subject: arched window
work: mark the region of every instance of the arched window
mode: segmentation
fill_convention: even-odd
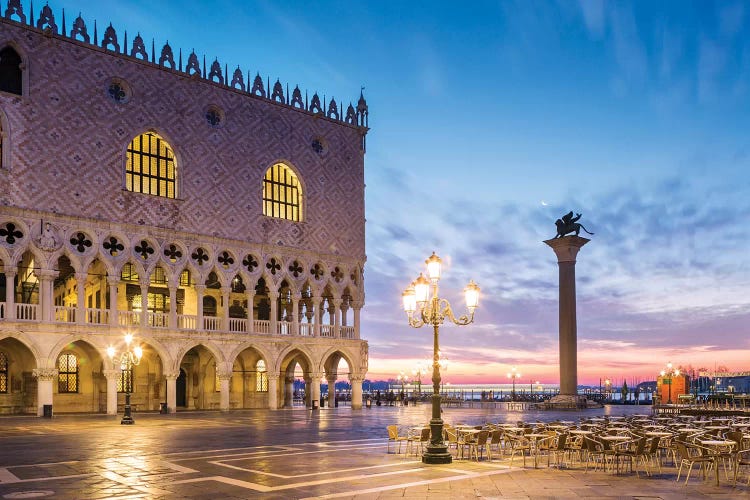
[[[0,393],[9,393],[8,385],[9,387],[8,364],[8,358],[6,353],[0,351]]]
[[[265,361],[261,359],[257,361],[256,366],[256,392],[268,392],[268,378],[267,374]]]
[[[18,53],[11,47],[5,47],[0,52],[0,91],[6,92],[19,95],[22,95],[22,80],[23,76],[21,66],[22,60]]]
[[[58,393],[74,393],[78,392],[78,364],[76,355],[71,353],[61,354],[58,360]]]
[[[149,132],[136,137],[129,145],[127,151],[126,176],[126,189],[133,192],[148,194],[169,198],[176,198],[176,166],[173,151],[167,142],[154,132]]]
[[[263,183],[263,215],[295,221],[302,221],[302,191],[298,176],[287,166],[278,162],[266,171]]]

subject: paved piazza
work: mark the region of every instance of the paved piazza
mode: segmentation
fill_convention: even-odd
[[[123,426],[112,416],[56,416],[52,421],[33,417],[0,417],[0,498],[332,498],[579,498],[657,498],[750,497],[750,489],[743,485],[735,488],[723,476],[720,488],[694,474],[688,486],[675,483],[675,469],[666,466],[660,475],[648,478],[571,469],[520,468],[518,458],[511,469],[507,458],[477,463],[463,460],[444,466],[425,466],[418,458],[386,453],[386,425],[393,423],[406,426],[420,424],[429,418],[429,405],[414,407],[383,407],[353,411],[347,407],[318,410],[249,410],[229,413],[211,412],[185,412],[174,415],[136,414],[136,426]],[[560,417],[577,420],[579,413],[520,413],[494,409],[447,409],[443,417],[450,422],[482,423],[486,421],[549,420]],[[608,412],[649,412],[649,406],[586,411],[587,417]]]

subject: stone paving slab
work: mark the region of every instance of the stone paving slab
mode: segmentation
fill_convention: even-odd
[[[688,485],[675,482],[676,472],[672,466],[652,477],[585,471],[580,466],[563,469],[546,468],[546,459],[540,461],[540,468],[521,467],[521,460],[515,460],[512,469],[507,458],[477,461],[458,460],[446,465],[426,465],[413,455],[386,453],[385,426],[394,422],[404,426],[416,425],[429,417],[429,407],[417,407],[407,411],[339,409],[312,413],[308,410],[188,413],[173,416],[137,415],[135,426],[120,426],[118,419],[87,416],[57,417],[53,420],[0,418],[0,498],[44,498],[77,499],[122,498],[191,499],[258,498],[430,499],[453,498],[644,498],[655,499],[692,498],[750,498],[750,489],[744,483],[735,488],[722,475],[720,487],[694,473]],[[474,423],[497,420],[509,416],[447,408],[444,419]]]

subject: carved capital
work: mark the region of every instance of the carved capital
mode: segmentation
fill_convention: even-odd
[[[230,380],[232,376],[232,372],[230,371],[218,371],[217,373],[217,377],[220,381],[229,380]]]
[[[176,380],[179,376],[179,372],[175,373],[165,373],[164,376],[167,381],[176,381]]]
[[[351,383],[362,383],[364,379],[364,376],[360,375],[351,374],[349,377],[350,384]]]
[[[119,285],[120,281],[120,277],[121,276],[118,275],[114,276],[107,276],[107,282],[109,286],[115,286]]]
[[[53,381],[58,375],[58,369],[54,368],[36,368],[38,369],[33,369],[32,373],[34,377],[41,381]]]
[[[271,381],[277,382],[279,380],[280,376],[281,375],[269,373],[267,375],[268,380]]]
[[[122,373],[120,369],[107,369],[102,371],[104,376],[107,380],[112,379],[117,379],[121,374]]]

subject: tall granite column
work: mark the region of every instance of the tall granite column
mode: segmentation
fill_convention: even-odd
[[[581,247],[591,240],[577,236],[567,236],[543,241],[552,248],[558,258],[559,276],[559,346],[560,368],[560,395],[575,401],[577,394],[577,333],[575,272],[576,256]]]

